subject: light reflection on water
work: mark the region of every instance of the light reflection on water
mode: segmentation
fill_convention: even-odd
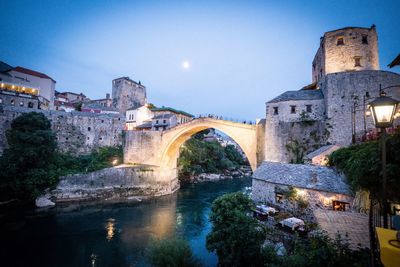
[[[207,182],[184,186],[176,194],[138,203],[100,204],[88,206],[69,206],[65,209],[56,208],[46,213],[30,213],[22,219],[16,218],[5,226],[5,248],[2,266],[146,266],[145,258],[146,250],[152,239],[158,239],[178,235],[188,240],[196,256],[200,258],[205,266],[215,266],[217,262],[216,255],[207,251],[205,247],[205,238],[211,227],[208,218],[212,201],[217,197],[225,193],[237,191],[242,189],[250,184],[250,179],[239,179],[215,182]],[[16,225],[21,225],[16,230]]]

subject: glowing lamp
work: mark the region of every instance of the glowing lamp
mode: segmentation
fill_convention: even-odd
[[[394,114],[395,114],[398,102],[397,100],[381,95],[381,96],[377,98],[373,101],[370,104],[371,114],[372,112],[374,123],[376,128],[387,128],[392,126],[393,124]]]
[[[118,159],[114,159],[112,162],[113,167],[114,166],[118,164]]]

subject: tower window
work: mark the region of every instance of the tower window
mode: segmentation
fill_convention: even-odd
[[[296,106],[295,105],[291,105],[290,107],[291,109],[291,113],[294,114],[296,113]]]
[[[368,35],[362,35],[362,44],[368,44]]]
[[[311,113],[312,111],[312,105],[306,105],[306,112]]]
[[[15,101],[13,99],[10,101],[11,105],[14,105],[15,103]]]
[[[354,57],[355,63],[355,67],[361,67],[361,57]]]
[[[22,108],[24,106],[24,102],[21,101],[19,104]]]
[[[278,107],[273,107],[273,115],[278,115],[279,113]]]
[[[338,37],[337,40],[337,45],[344,45],[344,38],[342,37]]]

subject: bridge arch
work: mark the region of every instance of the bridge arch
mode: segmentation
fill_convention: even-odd
[[[229,136],[241,147],[247,158],[253,171],[254,171],[257,166],[257,140],[256,127],[255,125],[251,125],[220,120],[209,118],[199,118],[190,122],[168,130],[164,132],[163,137],[167,141],[162,148],[160,163],[160,167],[163,169],[176,169],[178,160],[180,147],[195,134],[204,130],[213,128],[222,132]]]

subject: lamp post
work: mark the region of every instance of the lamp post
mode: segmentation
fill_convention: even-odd
[[[383,220],[384,228],[388,227],[387,209],[386,188],[387,179],[386,170],[386,128],[392,126],[395,112],[397,107],[398,101],[388,97],[381,91],[380,96],[371,102],[370,101],[370,106],[371,112],[373,116],[373,120],[376,128],[381,128],[381,134],[380,138],[382,155],[382,194],[383,216]]]

